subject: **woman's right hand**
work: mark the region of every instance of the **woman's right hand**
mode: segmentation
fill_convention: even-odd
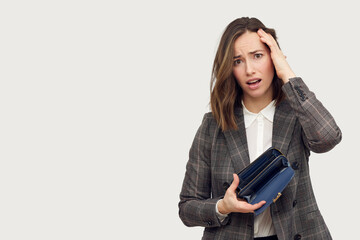
[[[263,206],[266,202],[262,201],[256,204],[250,204],[245,201],[246,200],[239,199],[237,198],[236,193],[235,191],[239,183],[239,178],[237,174],[233,174],[234,179],[231,185],[230,186],[227,190],[223,199],[221,199],[218,203],[218,211],[222,214],[228,214],[232,212],[249,213]]]
[[[282,80],[284,84],[289,81],[289,79],[294,77],[297,75],[295,75],[286,59],[286,57],[282,52],[279,47],[277,43],[271,34],[267,33],[262,29],[259,29],[257,32],[260,38],[260,40],[270,48],[270,52],[273,63],[276,70],[277,76]]]

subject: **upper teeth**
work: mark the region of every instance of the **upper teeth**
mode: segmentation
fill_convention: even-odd
[[[254,83],[260,80],[254,80],[249,82],[248,83],[252,84],[250,83]]]

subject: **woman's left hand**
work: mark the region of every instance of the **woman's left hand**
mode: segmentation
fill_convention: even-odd
[[[270,48],[271,56],[276,72],[279,78],[285,83],[289,81],[289,79],[296,76],[292,70],[291,69],[286,59],[272,35],[267,33],[264,30],[260,29],[257,32],[260,38],[260,40]]]

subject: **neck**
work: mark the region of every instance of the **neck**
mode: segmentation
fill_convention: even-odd
[[[263,109],[273,100],[272,98],[260,99],[251,99],[243,97],[243,102],[245,106],[249,111],[254,113],[258,113]]]

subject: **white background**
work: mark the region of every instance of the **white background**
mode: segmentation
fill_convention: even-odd
[[[1,1],[0,7],[0,239],[201,239],[202,228],[186,228],[179,219],[177,206],[190,146],[204,113],[208,111],[211,67],[220,37],[227,24],[236,18],[244,16],[257,17],[267,26],[277,29],[279,43],[295,73],[300,76],[334,116],[343,133],[343,141],[333,150],[324,154],[312,154],[310,163],[313,185],[320,208],[334,239],[351,239],[358,234],[359,200],[359,75],[360,37],[358,25],[360,19],[356,1],[176,1],[79,1]]]

